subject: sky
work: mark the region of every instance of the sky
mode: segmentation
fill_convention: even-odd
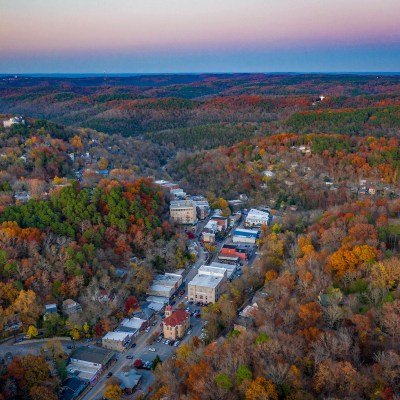
[[[220,72],[400,72],[400,0],[67,0],[0,0],[0,73],[115,73]]]

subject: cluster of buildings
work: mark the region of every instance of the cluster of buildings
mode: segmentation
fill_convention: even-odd
[[[260,228],[264,225],[270,225],[270,224],[272,220],[272,216],[269,210],[265,209],[261,210],[256,209],[252,209],[247,213],[245,221],[245,227],[248,228]]]
[[[111,367],[116,360],[116,353],[107,349],[91,346],[81,346],[74,350],[70,355],[67,370],[70,376],[64,381],[60,398],[63,400],[72,400],[78,397],[89,384],[92,384],[98,380],[104,371]],[[134,390],[140,382],[142,377],[134,368],[128,367],[127,369],[120,371],[114,375],[119,386],[126,395],[132,394]]]
[[[190,196],[186,194],[183,189],[180,188],[178,184],[168,181],[162,180],[158,180],[154,183],[161,187],[165,192],[169,193],[170,199],[170,218],[171,222],[188,227],[192,227],[196,225],[199,220],[203,220],[208,217],[210,210],[209,204],[205,197],[201,196]]]

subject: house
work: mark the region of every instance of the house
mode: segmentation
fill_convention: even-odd
[[[6,121],[3,121],[3,124],[4,128],[9,128],[13,125],[21,124],[24,125],[25,123],[25,121],[22,116],[15,116],[17,117],[13,117]]]
[[[68,377],[62,384],[62,392],[60,396],[60,400],[71,400],[76,399],[79,395],[84,390],[88,383],[76,377]]]
[[[236,229],[233,234],[233,235],[232,239],[233,243],[246,243],[255,244],[257,239],[259,238],[260,232],[259,230],[240,229]]]
[[[114,332],[108,332],[102,339],[102,346],[105,348],[110,350],[123,352],[131,343],[131,339],[133,335],[133,334],[125,332],[116,331]]]
[[[97,301],[101,303],[106,303],[112,300],[111,296],[108,291],[104,289],[100,289],[99,291],[98,289],[92,298],[93,301]]]
[[[83,380],[94,382],[100,375],[102,370],[108,367],[115,357],[115,353],[111,351],[93,346],[80,346],[71,353],[67,367],[67,371],[71,374]]]
[[[19,202],[25,202],[29,201],[30,197],[29,193],[26,191],[18,191],[20,192],[16,192],[14,196],[15,200]]]
[[[168,181],[162,180],[158,180],[154,182],[157,186],[159,186],[163,189],[167,191],[176,190],[174,189],[179,189],[179,185],[174,183],[172,183]]]
[[[82,308],[80,304],[75,301],[71,299],[68,299],[63,302],[62,307],[64,314],[70,315],[73,314],[82,312]]]
[[[127,371],[121,371],[114,375],[119,381],[119,386],[123,391],[126,395],[128,395],[133,394],[134,390],[138,385],[143,377],[141,375],[137,373],[136,369],[132,368],[131,368]]]
[[[190,325],[190,314],[184,310],[179,309],[173,311],[171,306],[167,305],[165,312],[165,318],[163,321],[163,332],[166,339],[176,340],[183,337],[189,329]]]
[[[188,283],[188,297],[189,301],[198,302],[205,304],[214,303],[218,300],[225,288],[227,280],[227,269],[218,267],[204,265],[199,268],[196,276]]]
[[[218,258],[222,260],[230,260],[235,261],[233,260],[237,259],[244,261],[248,258],[246,253],[244,252],[239,252],[238,249],[238,245],[236,244],[224,244],[222,248],[221,249],[220,254]]]
[[[270,224],[271,218],[272,220],[270,212],[266,210],[264,211],[259,210],[255,209],[251,209],[248,213],[246,217],[245,224],[246,227],[261,227],[262,225],[266,225]]]
[[[48,319],[49,315],[53,314],[57,314],[58,312],[57,305],[54,303],[50,304],[45,305],[45,313],[43,317],[44,320],[46,321]]]
[[[195,203],[191,200],[174,200],[176,201],[171,201],[170,206],[170,218],[171,222],[183,225],[195,225],[197,222],[197,214],[196,207]]]

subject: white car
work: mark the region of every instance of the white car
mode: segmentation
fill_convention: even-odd
[[[178,347],[180,343],[180,342],[178,339],[174,344],[173,346],[176,347]]]
[[[188,330],[187,334],[188,336],[193,332],[191,330]]]
[[[156,352],[156,349],[154,347],[150,347],[148,350],[152,352]]]
[[[150,332],[150,327],[147,327],[145,331],[146,333]]]

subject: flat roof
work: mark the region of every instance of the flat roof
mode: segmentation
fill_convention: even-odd
[[[248,212],[247,217],[261,217],[269,218],[270,214],[271,213],[267,211],[263,211],[255,209],[252,209]]]
[[[129,335],[130,337],[129,333],[116,331],[118,332],[109,332],[102,338],[104,339],[109,340],[120,341],[124,341]]]
[[[133,329],[140,329],[145,322],[147,321],[140,318],[134,317],[130,319],[129,318],[125,318],[120,324],[120,326],[121,326]]]
[[[170,208],[183,208],[187,207],[188,208],[195,208],[195,204],[194,201],[190,200],[175,200],[170,202]]]
[[[189,285],[200,286],[211,288],[215,288],[219,285],[223,278],[222,276],[202,275],[196,275],[189,283]]]
[[[238,229],[240,228],[236,229],[235,230],[233,234],[236,236],[257,237],[258,236],[260,231],[259,230],[243,229]]]
[[[70,356],[70,358],[90,362],[104,365],[116,354],[109,350],[101,348],[90,346],[82,346],[74,350]]]
[[[198,274],[203,275],[223,276],[225,275],[226,269],[224,268],[214,266],[202,265],[198,270]]]

